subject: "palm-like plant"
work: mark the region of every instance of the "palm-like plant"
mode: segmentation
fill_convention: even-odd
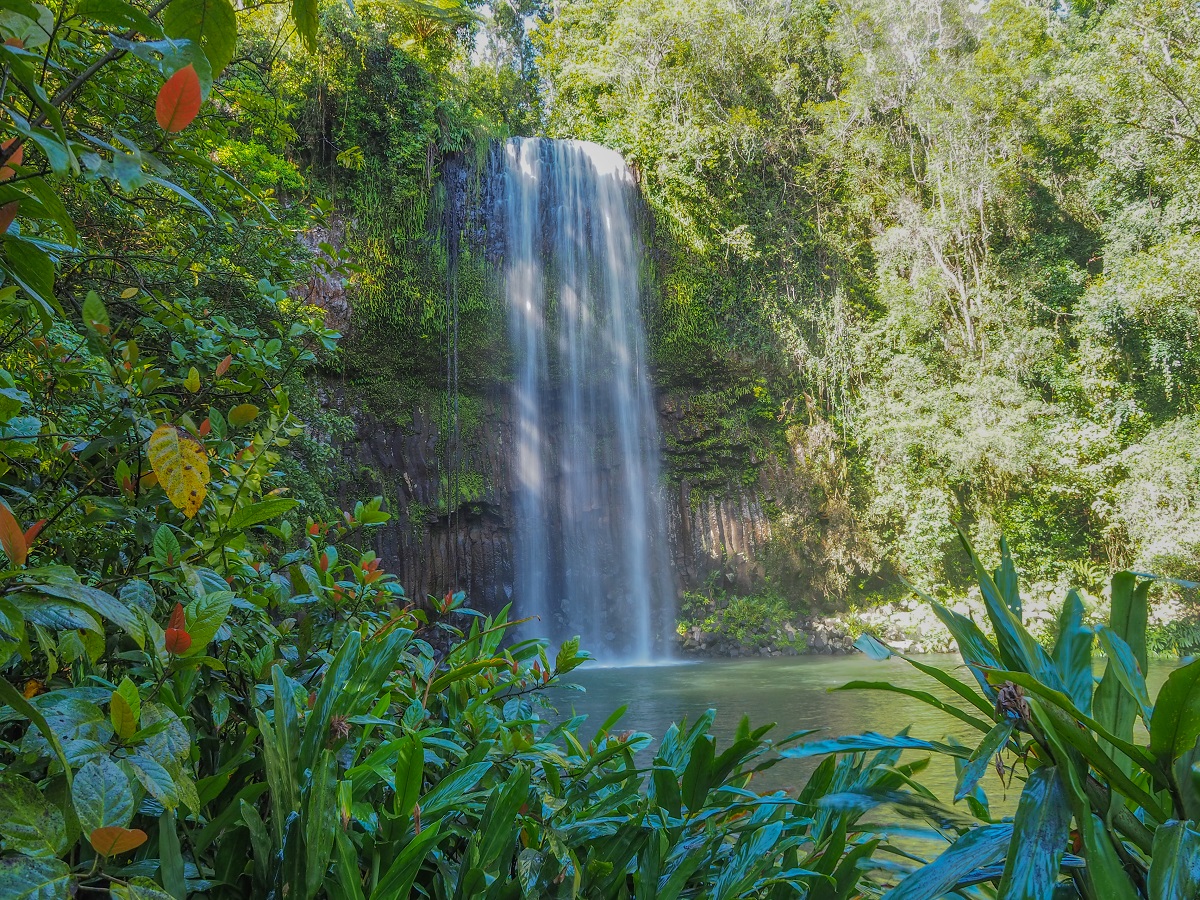
[[[954,757],[958,776],[954,802],[966,800],[976,820],[965,828],[959,819],[940,823],[954,831],[954,842],[932,863],[907,873],[886,896],[890,900],[930,900],[976,885],[990,886],[999,898],[1086,898],[1090,900],[1193,900],[1200,889],[1200,660],[1174,670],[1152,702],[1145,682],[1147,599],[1153,579],[1130,572],[1117,573],[1111,581],[1111,612],[1108,625],[1088,626],[1079,594],[1070,591],[1063,606],[1052,647],[1042,646],[1024,626],[1016,569],[1003,541],[999,569],[989,573],[964,537],[976,571],[994,640],[973,621],[925,597],[955,639],[970,676],[967,680],[912,658],[901,657],[954,693],[956,702],[945,702],[930,694],[876,682],[858,682],[846,687],[899,691],[932,705],[981,732],[975,749],[913,738],[866,735],[797,748],[795,752],[849,752],[882,745],[943,752]],[[990,766],[1002,767],[1005,751],[1017,760],[1004,772],[1024,783],[1013,820],[997,821],[990,814],[979,782]],[[863,636],[858,647],[876,658],[900,656],[872,637]],[[1093,676],[1093,649],[1097,642],[1106,662],[1101,678]],[[1149,741],[1134,739],[1137,719],[1144,723]]]

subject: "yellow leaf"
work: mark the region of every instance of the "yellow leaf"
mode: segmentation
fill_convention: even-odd
[[[110,719],[115,732],[122,741],[128,740],[137,730],[137,724],[135,720],[133,711],[128,701],[119,693],[115,691],[111,694],[110,709]]]
[[[139,289],[135,287],[130,287],[123,291],[120,296],[123,299],[127,300],[132,298],[138,294]]]
[[[105,857],[112,856],[128,852],[144,844],[148,838],[145,832],[139,829],[127,829],[123,827],[112,825],[94,829],[89,836],[89,840],[96,852]]]
[[[189,518],[194,517],[206,496],[207,486],[211,478],[208,463],[202,447],[186,432],[172,425],[161,425],[152,434],[148,443],[148,455],[155,474],[171,502]]]
[[[258,407],[252,404],[241,404],[231,409],[228,418],[228,422],[235,427],[239,427],[252,421],[258,416],[259,412]]]
[[[193,393],[199,391],[201,385],[199,372],[195,367],[191,367],[183,384],[186,389]]]

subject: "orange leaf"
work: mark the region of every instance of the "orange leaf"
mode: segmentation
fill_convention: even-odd
[[[22,693],[27,700],[37,696],[43,692],[45,687],[44,683],[34,679],[28,679],[25,684]]]
[[[105,826],[93,830],[89,836],[89,840],[96,852],[105,857],[112,856],[132,851],[146,842],[148,838],[145,832],[139,829],[127,829],[120,826]]]
[[[43,527],[45,526],[47,520],[43,518],[37,521],[26,530],[24,534],[24,538],[27,549],[32,546],[33,543]]]
[[[20,200],[14,200],[0,207],[0,234],[6,233],[13,222],[19,210],[20,204]]]
[[[216,377],[221,377],[227,372],[233,360],[232,355],[227,355],[217,366],[215,372]]]
[[[189,65],[180,69],[169,78],[159,90],[156,105],[156,118],[159,125],[163,130],[172,133],[180,132],[192,122],[198,113],[202,102],[200,82],[193,66]]]
[[[206,437],[211,431],[211,420],[207,417],[197,429],[197,432],[200,437]]]
[[[170,616],[168,628],[179,630],[186,630],[185,610],[181,603],[177,602]]]
[[[24,144],[20,143],[13,151],[6,161],[5,165],[0,170],[0,182],[6,181],[10,179],[15,175],[15,170],[10,166],[20,166],[23,160]],[[19,139],[17,138],[10,138],[0,144],[0,150],[7,152],[12,145]]]
[[[13,514],[6,504],[0,501],[0,543],[12,564],[17,567],[23,566],[27,557],[28,550],[24,534]]]

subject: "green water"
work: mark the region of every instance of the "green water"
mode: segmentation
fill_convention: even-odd
[[[583,733],[589,737],[610,712],[624,704],[629,709],[616,730],[644,731],[659,738],[671,723],[693,719],[711,707],[718,711],[713,731],[720,747],[729,745],[742,715],[748,715],[753,726],[777,722],[773,735],[780,738],[800,729],[819,729],[809,740],[872,731],[892,736],[907,727],[914,737],[937,740],[949,734],[974,747],[982,736],[966,725],[918,701],[887,691],[831,690],[854,680],[877,681],[924,690],[946,701],[962,701],[935,681],[899,659],[877,662],[861,654],[842,656],[709,660],[650,667],[584,668],[572,674],[572,680],[586,688],[584,693],[559,692],[555,697],[559,711],[587,713],[590,720]],[[753,786],[760,791],[799,788],[820,759],[784,760],[758,777]],[[921,779],[942,798],[953,794],[954,774],[951,761],[936,757]],[[1016,803],[1015,788],[1009,798],[996,773],[990,772],[983,784],[997,811]],[[1146,677],[1152,698],[1176,663],[1152,660]],[[957,668],[961,677],[971,678],[957,656],[926,656],[922,660],[945,669]]]

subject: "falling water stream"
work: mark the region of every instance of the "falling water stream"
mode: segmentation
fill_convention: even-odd
[[[632,173],[617,153],[589,142],[515,138],[503,146],[506,289],[516,370],[514,379],[516,507],[515,613],[538,617],[533,633],[559,641],[579,634],[585,647],[607,662],[650,662],[668,656],[674,624],[674,582],[669,566],[660,477],[659,442],[641,313],[643,249],[638,226],[639,195]]]

